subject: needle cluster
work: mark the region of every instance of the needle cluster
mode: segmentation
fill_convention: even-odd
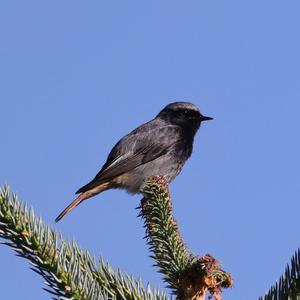
[[[158,290],[149,287],[144,288],[140,280],[136,280],[120,271],[115,271],[100,258],[99,265],[90,255],[87,251],[81,250],[75,242],[67,242],[51,228],[43,223],[41,218],[35,216],[33,210],[27,208],[26,204],[21,204],[15,194],[11,195],[7,186],[0,190],[0,237],[4,240],[3,244],[10,246],[19,256],[29,260],[32,269],[43,277],[48,287],[43,288],[53,295],[55,299],[102,300],[112,299],[123,300],[166,300],[167,296]]]

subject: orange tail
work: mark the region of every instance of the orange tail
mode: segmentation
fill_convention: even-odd
[[[111,187],[111,183],[106,183],[108,182],[100,184],[99,185],[93,188],[81,193],[72,203],[63,210],[55,220],[55,222],[58,222],[59,221],[67,214],[82,202],[87,199],[94,196]]]
[[[76,199],[61,212],[55,220],[55,222],[57,222],[59,221],[67,214],[77,206],[83,201],[93,196],[94,195],[89,192],[85,192],[85,193],[80,194]]]

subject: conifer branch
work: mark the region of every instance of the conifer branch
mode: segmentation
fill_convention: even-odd
[[[290,265],[287,265],[284,273],[275,284],[275,285],[271,287],[267,294],[264,296],[259,298],[259,300],[300,300],[300,249],[298,249],[292,257]]]
[[[156,262],[160,272],[164,274],[164,279],[176,295],[178,300],[200,300],[204,299],[207,292],[217,300],[221,299],[221,292],[223,288],[231,287],[233,282],[231,275],[220,269],[218,261],[208,254],[201,257],[194,255],[186,246],[178,230],[178,226],[173,217],[172,207],[172,203],[169,195],[168,186],[162,177],[156,176],[149,179],[144,189],[144,197],[141,202],[140,211],[140,216],[144,219],[144,223],[146,228],[146,236],[152,256]]]
[[[140,281],[123,274],[119,271],[115,272],[100,257],[100,265],[86,252],[81,251],[75,242],[68,243],[63,240],[62,236],[57,234],[54,230],[43,224],[41,218],[35,218],[32,208],[29,210],[26,205],[21,205],[16,196],[10,194],[8,187],[3,187],[0,192],[0,238],[5,239],[3,243],[9,246],[16,251],[18,256],[28,259],[32,265],[32,269],[44,278],[49,288],[44,289],[54,295],[55,299],[102,300],[112,299],[135,300],[166,300],[167,298],[165,294],[155,289],[151,290],[149,286],[145,289]]]

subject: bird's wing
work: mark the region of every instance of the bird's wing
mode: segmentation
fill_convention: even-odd
[[[127,172],[137,167],[153,160],[167,153],[173,146],[181,141],[180,134],[180,130],[177,126],[169,125],[156,128],[149,130],[141,127],[126,136],[115,145],[108,157],[106,162],[100,171],[91,182],[79,189],[76,193],[82,193],[100,184]]]

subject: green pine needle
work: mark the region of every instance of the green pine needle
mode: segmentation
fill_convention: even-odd
[[[152,256],[151,257],[156,261],[156,265],[164,276],[164,281],[168,283],[168,287],[176,291],[178,288],[178,278],[184,273],[186,269],[190,268],[196,258],[186,247],[182,238],[179,233],[178,226],[173,218],[172,205],[169,199],[167,187],[163,182],[158,182],[154,179],[150,179],[143,190],[144,198],[141,203],[141,212],[140,214],[144,220],[146,231],[146,236]]]
[[[33,270],[42,276],[45,280],[48,287],[44,289],[56,297],[54,299],[103,300],[111,299],[124,300],[167,300],[167,296],[158,290],[143,287],[141,281],[123,274],[120,271],[114,272],[111,267],[100,258],[100,264],[97,264],[90,254],[79,249],[75,242],[69,243],[64,241],[62,237],[42,222],[41,218],[36,217],[32,209],[28,209],[26,205],[19,202],[16,195],[11,195],[7,186],[4,186],[0,191],[0,238],[5,240],[4,244],[9,246],[20,256],[30,261]]]
[[[259,298],[259,300],[300,300],[300,248],[295,253],[291,260],[291,264],[287,266],[284,273],[276,283],[275,285],[271,287],[267,294],[264,296]]]
[[[147,181],[143,191],[144,197],[141,202],[140,211],[140,215],[143,219],[145,225],[147,242],[153,258],[168,287],[172,289],[173,293],[177,295],[177,299],[200,299],[208,292],[216,299],[220,299],[221,290],[232,286],[232,278],[230,274],[220,269],[218,261],[208,254],[201,257],[193,254],[186,246],[181,236],[176,222],[173,217],[172,203],[169,195],[168,186],[163,177],[158,176],[154,176]]]

